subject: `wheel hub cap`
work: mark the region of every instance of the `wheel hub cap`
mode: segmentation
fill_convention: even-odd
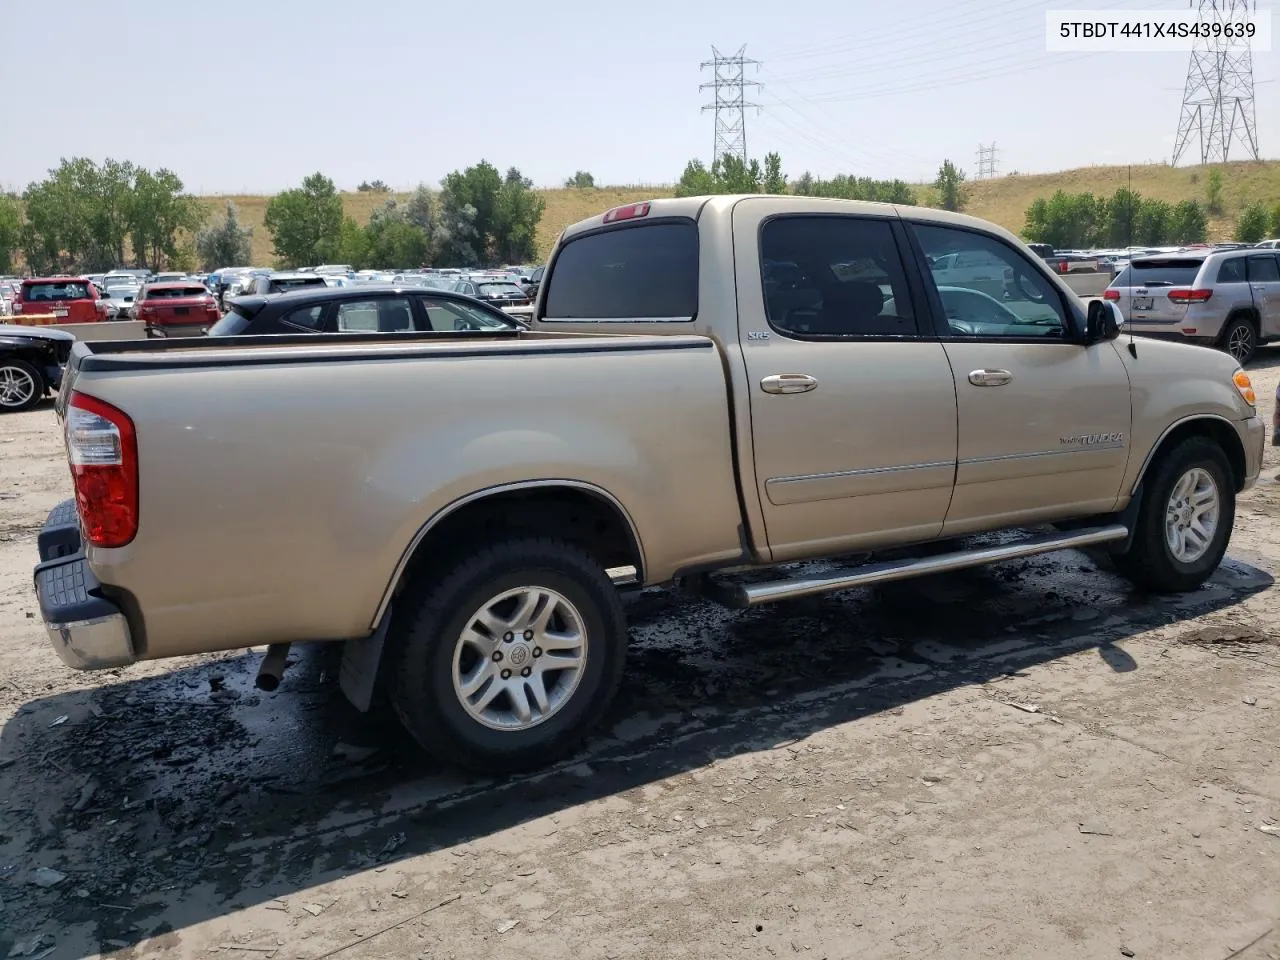
[[[453,688],[460,704],[470,717],[488,728],[506,731],[522,731],[544,722],[561,710],[576,691],[585,666],[588,640],[582,615],[565,596],[548,588],[528,586],[509,590],[493,597],[471,616],[455,644],[452,667]]]
[[[1206,469],[1195,467],[1183,474],[1174,487],[1167,507],[1165,528],[1166,542],[1173,557],[1182,563],[1194,563],[1210,550],[1220,520],[1221,498],[1216,481]]]
[[[29,401],[35,390],[35,383],[29,374],[24,370],[14,367],[0,367],[0,405],[11,406],[21,405]]]

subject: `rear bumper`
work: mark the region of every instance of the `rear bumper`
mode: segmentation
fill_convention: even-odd
[[[80,549],[80,539],[74,501],[64,501],[51,512],[37,540],[41,561],[34,569],[35,590],[48,637],[59,658],[70,667],[83,670],[103,669],[133,664],[137,659],[127,618],[116,604],[101,594],[101,587]]]

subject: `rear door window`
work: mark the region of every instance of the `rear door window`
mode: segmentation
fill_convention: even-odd
[[[321,323],[325,310],[325,304],[317,304],[311,306],[301,307],[283,315],[280,319],[281,323],[310,332],[318,332],[321,328]]]
[[[622,227],[584,235],[565,243],[551,266],[542,316],[548,320],[691,320],[698,311],[698,230],[693,220],[672,220]]]
[[[91,295],[88,282],[54,282],[23,285],[23,300],[30,302],[90,299]]]
[[[1280,269],[1274,256],[1263,255],[1261,256],[1253,256],[1248,259],[1248,277],[1250,282],[1259,283],[1280,282]]]
[[[335,312],[335,326],[338,332],[373,332],[390,333],[410,331],[414,330],[413,315],[410,301],[403,297],[387,297],[358,301],[346,301],[339,304]]]

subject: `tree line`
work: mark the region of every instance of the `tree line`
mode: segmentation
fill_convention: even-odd
[[[86,158],[65,159],[43,180],[30,184],[20,196],[0,194],[0,273],[12,273],[19,254],[32,274],[99,272],[125,266],[187,270],[199,265],[207,270],[251,263],[252,230],[243,225],[233,202],[213,217],[203,201],[185,191],[181,178],[165,168],[157,171],[110,159],[100,165]],[[359,268],[388,268],[427,265],[464,266],[531,261],[536,258],[536,231],[546,204],[516,167],[503,174],[487,160],[446,176],[436,194],[421,185],[404,201],[389,196],[363,226],[346,214],[333,181],[317,172],[299,186],[276,195],[267,204],[265,223],[279,267],[294,267],[341,261]],[[362,184],[362,192],[387,192],[382,181]]]

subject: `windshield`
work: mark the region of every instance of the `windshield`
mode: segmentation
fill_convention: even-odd
[[[1113,285],[1118,286],[1173,286],[1193,283],[1203,263],[1201,259],[1182,259],[1168,259],[1133,261],[1118,275]]]
[[[37,283],[24,286],[23,299],[30,302],[43,301],[86,299],[91,298],[88,282],[59,282],[55,283]]]
[[[506,282],[483,282],[476,285],[481,296],[508,296],[525,297],[523,292],[515,283]]]

